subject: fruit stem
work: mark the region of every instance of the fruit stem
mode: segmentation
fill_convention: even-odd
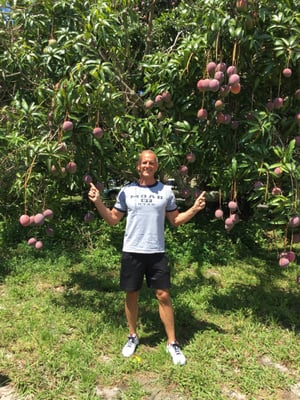
[[[291,187],[293,194],[294,192],[293,208],[295,215],[297,212],[298,194],[299,188],[297,180],[295,178],[295,182],[292,178],[292,175],[291,177]]]
[[[222,203],[222,192],[220,188],[219,190],[219,194],[218,192],[219,198],[219,206],[221,209]]]
[[[232,190],[231,188],[232,200],[235,201],[236,201],[237,195],[236,180],[233,180],[232,183]]]
[[[281,88],[281,77],[282,73],[280,70],[279,75],[278,90],[277,96],[279,97]]]
[[[30,177],[33,167],[35,163],[35,161],[37,157],[37,155],[35,155],[29,167],[26,172],[25,176],[24,185],[24,205],[25,215],[27,212],[27,187]]]
[[[238,44],[237,39],[234,43],[232,58],[232,65],[236,65],[236,58],[237,46]]]
[[[62,142],[62,128],[60,128],[58,132],[58,144],[61,144]]]
[[[288,228],[287,224],[285,228],[284,241],[284,252],[286,252],[287,242],[288,230]]]
[[[216,53],[215,58],[217,61],[218,57],[218,52],[220,37],[220,29],[217,34],[216,43]]]
[[[202,99],[201,108],[204,108],[205,94],[203,91],[202,95]]]
[[[265,197],[264,201],[266,204],[268,200],[268,196],[269,180],[269,175],[268,171],[266,172],[267,176],[266,186],[265,193]]]
[[[286,66],[288,69],[289,66],[291,54],[291,50],[289,47],[287,51],[288,53],[287,62]]]
[[[183,71],[182,76],[185,72],[185,70],[188,74],[189,70],[189,65],[193,56],[194,56],[194,53],[192,52],[189,57],[187,61],[187,63]]]
[[[52,13],[51,20],[51,27],[50,38],[53,38],[54,37],[53,32],[54,34],[54,17]]]

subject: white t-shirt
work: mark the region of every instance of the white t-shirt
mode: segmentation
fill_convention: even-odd
[[[157,181],[154,185],[148,186],[142,186],[135,182],[129,184],[123,187],[118,194],[114,208],[127,214],[126,226],[123,244],[123,251],[138,253],[161,253],[165,252],[165,248],[164,229],[166,212],[175,211],[177,208],[174,194],[171,187]]]

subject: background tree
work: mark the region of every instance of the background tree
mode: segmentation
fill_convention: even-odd
[[[187,202],[202,189],[218,191],[217,207],[223,210],[222,218],[243,214],[241,199],[249,203],[257,216],[280,227],[291,245],[295,240],[297,226],[291,226],[290,218],[298,214],[299,200],[299,151],[300,121],[299,58],[300,16],[296,0],[275,2],[250,0],[226,1],[116,1],[78,0],[50,1],[15,1],[2,8],[0,37],[0,78],[1,202],[2,214],[17,219],[20,214],[34,214],[48,208],[60,209],[61,199],[67,195],[82,193],[90,179],[106,184],[109,178],[133,180],[136,154],[143,148],[155,148],[161,163],[160,178],[175,177]],[[224,203],[230,201],[238,204],[239,209],[224,209]],[[231,229],[235,223],[226,219],[226,228]]]

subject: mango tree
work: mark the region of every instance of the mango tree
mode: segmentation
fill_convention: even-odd
[[[82,194],[91,180],[103,185],[111,178],[124,181],[134,179],[136,154],[144,148],[154,148],[160,159],[160,179],[174,176],[187,203],[202,189],[217,192],[216,217],[224,219],[224,226],[229,232],[242,215],[241,198],[248,202],[258,217],[280,227],[285,233],[285,247],[296,241],[297,226],[289,221],[298,214],[299,172],[298,161],[300,96],[299,91],[299,29],[300,16],[296,0],[275,2],[250,0],[226,1],[130,1],[15,1],[2,9],[0,53],[1,159],[2,184],[1,188],[2,210],[9,208],[11,216],[22,215],[34,216],[59,205],[66,195]]]

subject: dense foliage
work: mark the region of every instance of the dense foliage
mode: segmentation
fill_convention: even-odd
[[[144,148],[154,148],[160,158],[160,178],[175,177],[184,197],[188,199],[201,189],[219,191],[216,206],[224,207],[224,200],[246,201],[261,219],[288,228],[289,218],[298,213],[299,149],[300,126],[299,59],[300,14],[297,0],[282,0],[274,2],[250,0],[226,1],[139,1],[59,0],[12,0],[1,11],[0,50],[0,128],[1,214],[18,219],[21,214],[35,214],[46,208],[60,209],[61,200],[68,195],[80,194],[86,190],[89,179],[106,184],[110,178],[123,181],[134,179],[136,154]],[[214,80],[216,72],[224,72],[219,84],[206,90],[201,87],[200,80]],[[230,87],[228,66],[235,66],[239,81]],[[285,233],[288,239],[294,240],[290,233]],[[212,61],[217,65],[211,69]]]

